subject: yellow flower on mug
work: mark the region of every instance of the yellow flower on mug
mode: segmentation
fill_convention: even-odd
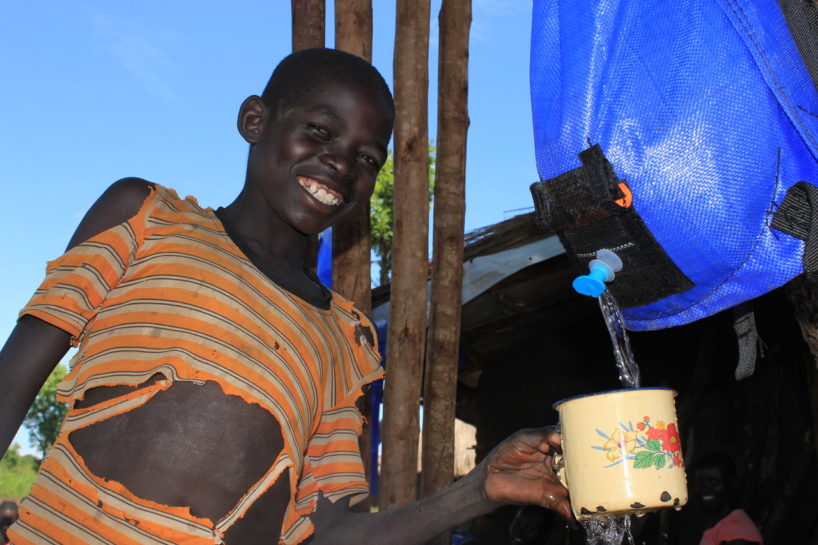
[[[611,461],[615,461],[622,457],[631,454],[637,445],[637,440],[638,432],[631,430],[625,432],[623,437],[622,433],[618,427],[611,434],[609,440],[603,445],[603,449],[607,450],[606,456]]]

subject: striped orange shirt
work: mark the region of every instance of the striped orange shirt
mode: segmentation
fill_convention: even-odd
[[[228,236],[212,209],[200,207],[193,198],[181,199],[171,190],[157,186],[133,218],[84,242],[48,264],[46,278],[22,313],[34,316],[70,333],[78,350],[71,362],[71,371],[58,388],[58,398],[70,404],[59,437],[45,459],[30,495],[21,503],[19,522],[11,529],[16,545],[48,543],[73,544],[213,544],[287,468],[292,494],[282,526],[281,543],[295,545],[310,535],[313,527],[307,515],[313,512],[319,492],[332,501],[348,496],[362,500],[368,490],[357,442],[362,420],[354,405],[364,385],[382,376],[378,354],[366,338],[364,328],[374,335],[371,324],[350,302],[333,293],[328,310],[319,308],[280,288],[253,265]],[[120,484],[91,475],[67,439],[71,431],[139,406],[176,381],[216,381],[224,392],[268,409],[281,426],[285,448],[266,473],[222,521],[193,517],[187,508],[164,506],[139,498]],[[159,372],[165,379],[104,403],[81,409],[71,407],[91,387],[142,384]]]

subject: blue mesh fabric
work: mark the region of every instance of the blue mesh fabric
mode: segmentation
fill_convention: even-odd
[[[664,250],[695,285],[692,289],[624,312],[628,327],[637,330],[662,328],[687,323],[768,292],[802,272],[803,242],[769,227],[771,215],[789,187],[800,180],[818,184],[816,136],[818,132],[818,96],[775,0],[621,0],[535,0],[531,52],[531,85],[537,167],[542,181],[579,167],[578,153],[592,144],[600,144],[620,179],[626,179],[634,194],[633,206]]]

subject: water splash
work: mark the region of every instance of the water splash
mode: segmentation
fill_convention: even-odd
[[[600,308],[611,337],[616,364],[618,369],[620,382],[625,388],[638,388],[640,384],[640,375],[639,368],[634,359],[622,314],[615,300],[609,290],[605,290],[599,297]]]
[[[634,545],[634,540],[631,531],[631,516],[596,516],[591,518],[582,520],[580,522],[585,532],[585,537],[586,545],[620,545],[626,536],[628,545]]]

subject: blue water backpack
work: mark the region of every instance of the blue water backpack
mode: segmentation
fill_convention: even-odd
[[[764,294],[805,271],[814,274],[818,268],[818,236],[813,236],[812,203],[818,182],[818,94],[814,83],[818,51],[811,4],[802,0],[637,0],[534,0],[531,55],[531,87],[537,167],[541,181],[532,186],[539,225],[558,234],[576,265],[584,272],[598,249],[612,249],[624,262],[609,288],[621,307],[629,330],[647,330],[685,324]]]

